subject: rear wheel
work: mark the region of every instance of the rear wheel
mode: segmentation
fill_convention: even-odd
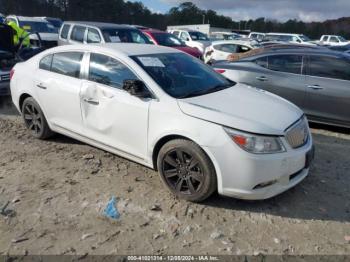
[[[180,198],[195,202],[199,202],[204,200],[210,196],[217,188],[216,174],[212,162],[202,149],[198,145],[191,141],[182,139],[176,139],[165,144],[161,149],[158,156],[157,165],[162,179],[169,189],[173,193]]]
[[[45,139],[48,138],[53,135],[53,132],[52,132],[40,107],[36,101],[31,97],[29,97],[24,100],[22,107],[22,116],[24,120],[24,122],[27,128],[35,138],[41,139]]]

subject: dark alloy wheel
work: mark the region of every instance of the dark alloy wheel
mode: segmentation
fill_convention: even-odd
[[[202,201],[211,195],[216,190],[216,177],[214,168],[210,160],[201,148],[192,141],[179,139],[171,141],[164,145],[159,154],[158,161],[158,169],[164,182],[173,193],[179,197],[192,201]]]
[[[27,98],[26,98],[22,106],[22,115],[26,126],[33,136],[40,139],[45,139],[51,136],[52,135],[52,131],[50,129],[48,125],[45,117],[37,102],[31,97]]]

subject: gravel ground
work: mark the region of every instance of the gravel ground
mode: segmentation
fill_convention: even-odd
[[[119,157],[63,136],[58,135],[47,141],[34,140],[24,128],[21,119],[7,101],[0,100],[0,207],[9,201],[9,205],[0,217],[0,255],[9,254],[125,254],[254,254],[350,254],[350,130],[313,125],[313,132],[316,148],[316,157],[309,176],[301,184],[285,193],[269,200],[261,201],[244,201],[215,195],[201,205],[175,199],[163,186],[157,173],[149,169]],[[117,205],[121,215],[116,222],[103,217],[101,213],[111,196],[116,196],[119,201]]]

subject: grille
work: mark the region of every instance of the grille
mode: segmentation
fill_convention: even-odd
[[[5,81],[9,81],[10,79],[10,74],[6,74],[4,75],[0,75],[0,82]]]
[[[286,138],[288,142],[292,148],[298,148],[306,144],[308,140],[308,135],[309,133],[307,121],[304,117],[303,119],[300,120],[289,129],[287,130],[286,134]]]

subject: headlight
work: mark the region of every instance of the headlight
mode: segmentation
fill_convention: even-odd
[[[278,153],[285,152],[286,150],[280,138],[271,136],[263,136],[257,135],[241,132],[228,128],[223,128],[226,132],[236,144],[246,151],[252,153],[257,154],[261,154]]]

